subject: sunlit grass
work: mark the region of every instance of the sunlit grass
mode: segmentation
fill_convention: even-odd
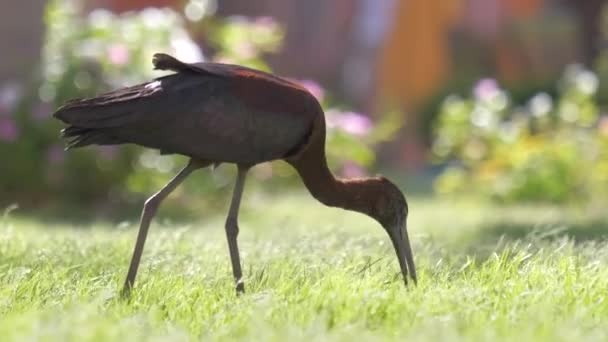
[[[255,193],[245,195],[241,220],[240,244],[248,293],[237,298],[233,290],[229,260],[223,228],[223,214],[200,211],[201,222],[177,225],[160,218],[152,227],[135,289],[129,301],[118,297],[136,233],[136,222],[125,222],[117,227],[97,222],[82,227],[13,216],[0,222],[0,334],[2,340],[194,340],[375,340],[379,339],[424,341],[451,340],[514,340],[545,341],[604,340],[608,337],[608,243],[604,242],[608,225],[607,214],[547,207],[502,208],[465,201],[412,200],[410,226],[420,278],[418,287],[404,289],[391,247],[382,229],[370,219],[360,215],[322,207],[304,194],[292,194],[276,199]]]

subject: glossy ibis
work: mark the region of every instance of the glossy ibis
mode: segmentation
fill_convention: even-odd
[[[237,164],[238,174],[225,227],[237,293],[244,291],[237,239],[239,229],[237,219],[247,172],[253,165],[279,159],[284,160],[295,168],[313,197],[328,206],[341,208],[366,214],[379,222],[389,235],[395,249],[405,284],[409,275],[416,283],[416,272],[406,226],[408,207],[402,192],[392,183],[383,177],[355,179],[340,179],[333,176],[327,165],[325,153],[326,130],[324,113],[319,103],[306,89],[295,83],[271,74],[235,65],[211,63],[184,63],[167,54],[154,54],[153,61],[155,69],[169,70],[175,73],[145,83],[117,90],[93,98],[70,100],[55,112],[54,116],[68,125],[62,132],[68,149],[90,145],[109,145],[131,143],[160,150],[162,154],[180,154],[190,157],[189,163],[163,188],[146,201],[143,209],[139,231],[123,292],[128,293],[133,286],[150,223],[161,202],[193,171],[213,164],[226,163]]]

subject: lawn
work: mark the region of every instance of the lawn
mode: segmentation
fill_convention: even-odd
[[[407,340],[551,341],[608,340],[608,214],[602,208],[594,209],[525,206],[503,207],[464,200],[454,201],[417,198],[411,200],[410,228],[419,274],[419,286],[404,289],[390,242],[378,225],[362,215],[323,207],[302,192],[279,197],[267,197],[260,193],[245,194],[240,222],[241,234],[239,238],[246,279],[246,295],[237,297],[233,290],[229,259],[223,228],[224,213],[208,213],[202,208],[198,222],[170,222],[162,213],[151,229],[136,286],[129,301],[118,297],[135,238],[137,222],[71,224],[19,216],[18,212],[0,220],[0,334],[2,341],[42,340],[46,341],[229,340],[281,341],[288,340]]]

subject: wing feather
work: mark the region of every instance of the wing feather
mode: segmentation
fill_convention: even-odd
[[[94,144],[100,145],[130,143],[157,149],[164,153],[177,153],[215,162],[256,163],[286,157],[298,149],[310,132],[315,113],[309,111],[311,101],[317,101],[301,89],[287,83],[276,81],[274,76],[237,66],[208,63],[186,64],[168,55],[156,54],[153,62],[157,69],[171,70],[177,73],[134,86],[117,90],[92,98],[69,101],[55,112],[53,116],[70,125],[62,131],[69,149]]]

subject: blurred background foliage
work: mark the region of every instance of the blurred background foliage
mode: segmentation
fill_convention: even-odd
[[[164,75],[152,69],[151,56],[156,52],[166,52],[188,62],[207,61],[241,64],[267,71],[285,72],[305,87],[319,100],[326,112],[329,166],[341,176],[359,177],[382,169],[403,185],[405,181],[439,196],[472,196],[504,203],[537,202],[581,205],[605,198],[608,188],[608,119],[604,111],[608,92],[608,55],[603,47],[608,15],[603,1],[531,0],[457,0],[442,2],[375,0],[324,2],[313,0],[307,2],[268,0],[252,6],[249,2],[202,0],[50,0],[44,7],[44,34],[41,57],[36,65],[28,64],[32,76],[24,84],[0,83],[0,206],[18,203],[25,208],[92,206],[101,214],[138,206],[144,198],[164,184],[187,161],[181,156],[160,156],[158,152],[131,146],[90,147],[66,153],[59,138],[60,123],[50,117],[53,111],[68,99],[90,96]],[[174,208],[221,204],[230,193],[234,168],[221,165],[217,170],[189,179],[188,185],[178,188]],[[247,183],[264,193],[282,192],[301,183],[285,163],[275,162],[257,166],[252,173],[258,181]]]
[[[567,68],[558,84],[558,92],[555,97],[543,92],[533,95],[524,106],[512,103],[509,94],[492,79],[481,79],[473,89],[471,97],[448,96],[441,107],[434,129],[433,154],[436,161],[448,165],[435,182],[435,189],[442,194],[474,192],[496,200],[508,202],[583,202],[606,195],[608,187],[608,117],[600,115],[595,96],[599,86],[599,79],[594,73],[579,65],[572,65]]]
[[[14,99],[14,114],[4,119],[0,143],[0,152],[9,168],[4,168],[0,183],[4,197],[28,206],[38,203],[84,204],[89,203],[114,210],[127,203],[137,203],[163,184],[187,162],[183,156],[162,156],[156,151],[134,147],[102,146],[65,152],[58,135],[62,125],[51,117],[52,112],[67,100],[80,97],[88,97],[116,88],[146,81],[166,73],[152,70],[151,57],[155,52],[168,52],[186,61],[211,61],[244,65],[267,71],[272,71],[263,58],[281,47],[283,31],[275,21],[267,17],[249,19],[244,17],[218,18],[206,15],[204,3],[194,2],[195,8],[185,5],[184,14],[168,8],[150,8],[118,15],[103,9],[96,9],[83,17],[80,1],[52,0],[45,11],[46,35],[38,78],[33,80],[22,97]],[[334,102],[319,84],[311,80],[293,79],[310,90],[325,108],[328,122],[328,154],[330,165],[344,176],[361,176],[375,161],[374,145],[391,138],[399,127],[397,115],[387,115],[377,122]],[[210,176],[191,177],[190,186],[181,187],[179,192],[185,203],[195,194],[205,193],[215,201],[231,192],[223,190],[233,182],[231,167],[221,166]],[[254,168],[253,175],[261,181],[280,183],[284,186],[296,183],[295,173],[285,164],[277,162]],[[208,53],[204,55],[189,33],[189,29],[194,32],[205,32],[209,46]],[[260,182],[251,182],[252,187]]]

